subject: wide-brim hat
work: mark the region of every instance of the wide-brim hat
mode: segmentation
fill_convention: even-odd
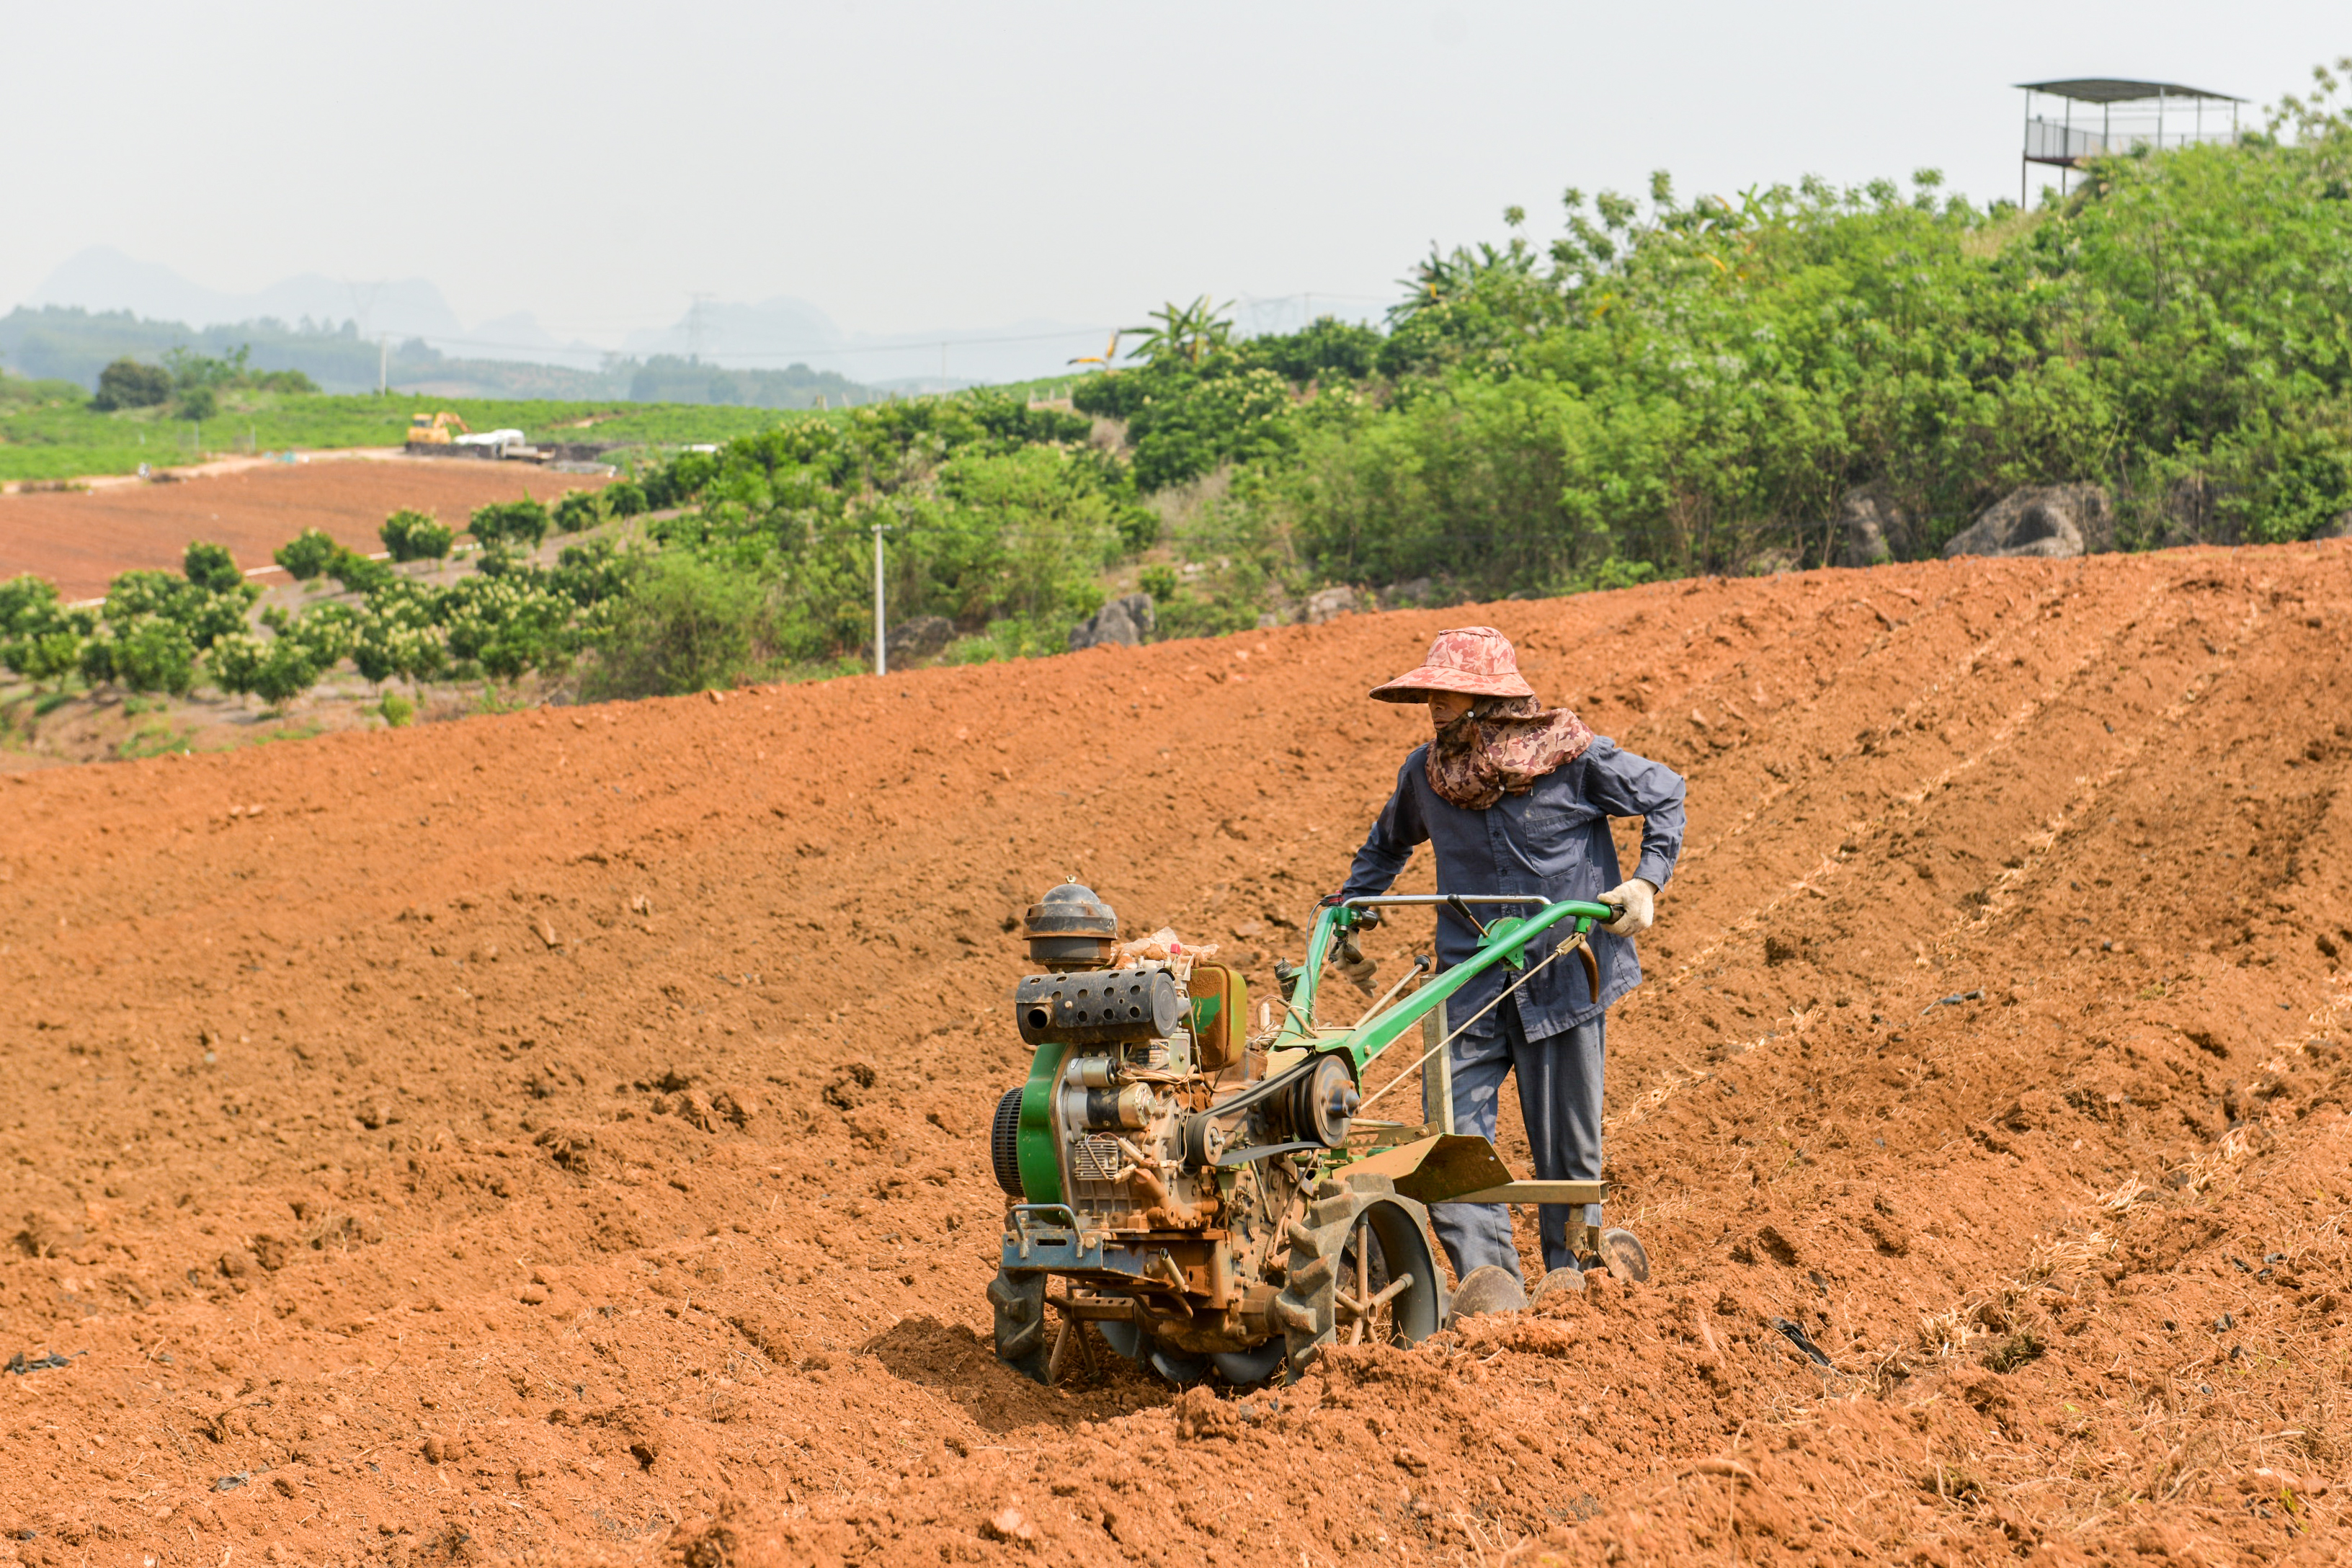
[[[1518,672],[1514,647],[1505,636],[1491,626],[1475,626],[1443,630],[1433,641],[1423,665],[1374,689],[1370,694],[1375,700],[1395,702],[1421,702],[1431,692],[1449,692],[1478,697],[1512,698],[1534,696],[1533,689]]]

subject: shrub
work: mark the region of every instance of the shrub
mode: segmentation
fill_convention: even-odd
[[[179,397],[178,416],[184,419],[199,422],[215,416],[218,406],[216,395],[209,385],[198,385],[184,391]]]
[[[0,583],[0,638],[13,637],[39,628],[54,616],[58,606],[58,593],[51,582],[26,573]]]
[[[574,490],[566,493],[558,502],[552,515],[555,527],[564,533],[579,532],[604,521],[605,513],[599,493],[588,490]]]
[[[89,610],[63,606],[52,584],[26,574],[0,584],[0,664],[37,683],[58,679],[74,670],[81,659],[83,646],[95,629],[96,618]]]
[[[345,591],[365,595],[375,593],[395,582],[396,575],[387,563],[372,560],[346,548],[338,547],[324,570],[337,580]]]
[[[1231,357],[1212,361],[1212,374],[1169,377],[1165,395],[1155,395],[1129,419],[1128,437],[1134,448],[1135,488],[1147,493],[1202,477],[1223,462],[1245,463],[1285,456],[1295,444],[1290,391],[1280,376],[1263,367],[1244,368]]]
[[[756,673],[772,632],[765,584],[759,577],[681,552],[658,556],[625,595],[614,603],[609,622],[597,645],[599,660],[587,684],[597,696],[629,697],[677,694],[732,685],[740,676]]]
[[[414,721],[417,705],[411,700],[399,692],[386,692],[377,705],[378,710],[389,727],[403,727]]]
[[[646,560],[641,552],[622,552],[609,536],[562,547],[556,568],[546,575],[549,585],[585,608],[621,595]]]
[[[321,605],[295,618],[279,610],[265,612],[264,620],[278,633],[279,640],[294,642],[323,671],[353,652],[360,622],[359,613],[348,605]]]
[[[446,558],[454,540],[454,531],[430,514],[402,509],[392,513],[379,528],[379,536],[394,562]]]
[[[189,544],[184,556],[183,573],[189,582],[211,593],[221,594],[230,593],[245,584],[244,575],[227,549],[217,544],[198,541]]]
[[[535,548],[547,534],[550,523],[549,512],[538,500],[527,497],[518,501],[491,504],[474,510],[469,520],[468,530],[484,545],[513,541]]]
[[[306,530],[274,553],[275,561],[299,582],[314,579],[331,564],[341,547],[324,532],[314,528]]]
[[[216,591],[169,572],[143,570],[120,574],[110,584],[103,609],[104,620],[119,628],[147,616],[160,616],[182,626],[195,647],[203,650],[218,637],[242,630],[247,611],[264,590],[236,574],[230,588]],[[210,581],[221,580],[215,569]]]
[[[77,669],[89,634],[70,626],[61,625],[11,640],[0,656],[10,668],[37,684],[58,679]]]
[[[93,407],[100,411],[158,405],[167,401],[173,393],[173,379],[169,372],[159,366],[147,365],[126,357],[110,363],[100,372]]]
[[[1244,350],[1295,384],[1336,378],[1360,380],[1371,374],[1384,338],[1376,329],[1359,323],[1344,322],[1325,315],[1294,334],[1251,339]]]
[[[663,509],[683,504],[692,499],[719,474],[721,466],[719,454],[688,451],[680,453],[668,463],[654,468],[642,482],[649,508]]]
[[[354,617],[352,658],[363,677],[377,683],[397,675],[414,680],[431,679],[444,672],[449,658],[439,623],[441,595],[412,584],[397,584],[369,596]]]
[[[183,697],[194,685],[197,650],[184,626],[173,620],[149,614],[110,629],[110,634],[93,637],[84,646],[80,663],[85,677],[94,684],[118,684],[132,693],[163,692]]]
[[[268,654],[257,670],[250,689],[272,708],[280,707],[313,686],[322,671],[310,648],[299,641],[281,637],[269,645]]]
[[[607,485],[600,494],[610,515],[619,517],[635,516],[647,510],[646,489],[635,480],[624,479]]]
[[[294,637],[282,637],[266,642],[249,633],[239,633],[216,640],[207,658],[212,681],[225,691],[258,695],[269,707],[278,708],[314,685],[322,669],[310,647]]]
[[[477,662],[484,672],[500,679],[513,679],[533,667],[544,668],[568,658],[578,640],[572,626],[575,606],[570,599],[550,590],[534,572],[520,571],[499,578],[469,577],[453,585],[436,599],[438,619],[446,631],[448,653],[457,660]]]

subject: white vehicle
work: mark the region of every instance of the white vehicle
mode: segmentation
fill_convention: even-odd
[[[488,447],[502,451],[508,448],[526,445],[526,437],[522,430],[512,428],[500,428],[479,433],[471,433],[453,437],[453,444],[457,446]]]

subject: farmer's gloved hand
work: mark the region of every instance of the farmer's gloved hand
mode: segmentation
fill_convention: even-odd
[[[1363,952],[1350,931],[1340,939],[1334,951],[1335,966],[1342,976],[1353,984],[1368,997],[1375,994],[1378,965]]]
[[[1633,878],[1601,894],[1597,901],[1620,910],[1616,918],[1601,925],[1601,929],[1614,936],[1630,937],[1648,930],[1654,921],[1654,901],[1658,889],[1644,879]]]

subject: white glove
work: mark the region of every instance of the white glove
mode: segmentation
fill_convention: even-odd
[[[1597,901],[1619,910],[1617,918],[1601,925],[1600,929],[1614,936],[1630,937],[1649,930],[1654,920],[1654,900],[1659,890],[1644,879],[1633,878],[1600,895]]]

